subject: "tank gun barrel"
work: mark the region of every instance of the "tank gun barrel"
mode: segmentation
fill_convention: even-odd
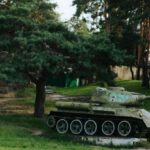
[[[144,100],[145,99],[150,99],[150,96],[145,96]]]
[[[150,99],[150,96],[144,95],[135,95],[137,96],[137,100],[141,100]]]

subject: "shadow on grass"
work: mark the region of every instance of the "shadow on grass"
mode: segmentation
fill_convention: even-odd
[[[79,136],[73,136],[69,134],[63,135],[58,134],[54,129],[49,129],[46,124],[46,117],[43,119],[37,119],[30,115],[23,115],[1,114],[0,117],[0,127],[1,127],[5,128],[3,130],[8,129],[7,127],[8,127],[12,127],[9,130],[13,129],[15,133],[15,139],[19,134],[19,137],[24,137],[24,138],[33,140],[33,144],[35,140],[37,143],[37,141],[45,143],[49,142],[49,141],[53,143],[59,143],[59,144],[64,146],[65,148],[65,145],[72,145],[83,146],[87,145],[91,149],[97,150],[99,146],[95,146],[97,145],[93,142],[93,143],[86,141],[81,141]],[[143,142],[145,143],[141,143],[131,146],[112,146],[114,145],[106,146],[100,146],[101,148],[106,149],[123,149],[121,148],[127,149],[140,148],[138,147],[150,148],[150,143],[148,142]],[[33,131],[40,131],[38,130],[42,131],[40,135],[33,135]],[[9,132],[11,131],[6,131],[4,132],[8,134],[8,137],[10,133]],[[91,148],[94,147],[96,148]],[[6,128],[6,124],[7,126]]]
[[[49,129],[46,123],[46,117],[42,119],[39,119],[27,114],[28,115],[16,115],[12,114],[14,115],[8,114],[1,114],[0,117],[0,127],[4,126],[5,128],[5,125],[9,126],[13,126],[17,128],[20,128],[21,127],[28,130],[28,131],[32,131],[36,130],[34,129],[42,131],[42,135],[41,133],[40,136],[45,138],[53,140],[66,142],[71,141],[71,136],[64,135],[60,135],[53,130]]]

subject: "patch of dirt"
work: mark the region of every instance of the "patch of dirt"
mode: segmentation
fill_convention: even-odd
[[[33,108],[30,106],[19,103],[21,102],[18,101],[22,99],[20,98],[0,98],[0,106],[1,110],[0,108],[0,113],[11,113],[15,114],[13,113],[18,114],[26,113],[30,114],[33,113]]]
[[[16,94],[15,96],[15,92],[8,92],[10,93],[2,94],[0,92],[0,98],[15,98]]]
[[[90,99],[90,97],[88,96],[67,96],[59,94],[47,94],[46,99],[51,100],[78,100],[82,101]]]
[[[33,129],[31,130],[32,134],[32,135],[36,136],[40,136],[44,134],[43,131],[42,131],[38,129]]]

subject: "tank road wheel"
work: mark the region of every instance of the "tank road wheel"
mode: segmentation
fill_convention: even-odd
[[[53,128],[55,126],[56,122],[55,118],[53,117],[55,116],[50,115],[47,120],[47,123],[48,127]]]
[[[102,125],[102,133],[107,136],[109,136],[113,134],[115,129],[115,126],[113,122],[109,120],[105,121],[104,121]]]
[[[61,134],[65,134],[68,130],[69,125],[68,124],[67,120],[63,119],[59,119],[57,122],[56,127],[57,132]]]
[[[123,120],[125,121],[121,121],[118,125],[118,131],[119,135],[124,136],[124,137],[129,135],[131,131],[131,124],[127,121]]]
[[[87,135],[94,135],[96,133],[97,129],[97,123],[93,120],[87,120],[84,125],[84,130]]]
[[[77,135],[80,134],[83,128],[82,122],[80,120],[76,119],[72,121],[70,125],[70,130],[72,133]]]

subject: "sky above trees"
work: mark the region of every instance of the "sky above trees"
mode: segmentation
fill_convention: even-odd
[[[73,15],[75,13],[76,7],[74,6],[72,6],[72,1],[74,0],[52,0],[52,2],[56,2],[58,6],[57,6],[56,10],[60,15],[60,19],[63,21],[69,20]]]

